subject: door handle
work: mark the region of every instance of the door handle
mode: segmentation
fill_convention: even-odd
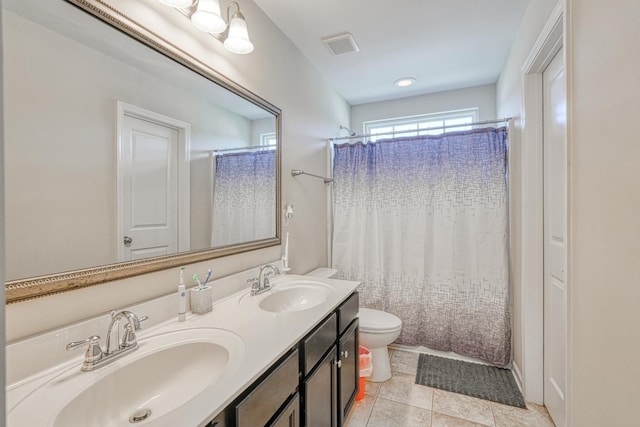
[[[128,236],[124,236],[124,243],[125,245],[129,245],[132,244],[133,240],[132,237]]]

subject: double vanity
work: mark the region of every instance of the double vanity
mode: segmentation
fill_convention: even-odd
[[[6,165],[28,165],[31,179],[25,180],[21,166],[5,173],[6,247],[5,295],[8,303],[28,306],[14,308],[14,341],[7,345],[7,413],[9,426],[262,426],[340,426],[357,392],[358,331],[356,282],[288,275],[273,279],[271,289],[253,294],[247,281],[258,276],[256,269],[213,281],[214,311],[178,322],[178,267],[211,268],[222,274],[253,264],[251,251],[281,245],[282,110],[264,98],[276,87],[260,72],[251,86],[266,93],[257,95],[211,67],[224,62],[250,85],[242,68],[249,64],[220,54],[216,39],[195,30],[184,13],[155,1],[101,0],[5,0],[2,5],[5,70]],[[273,163],[261,177],[260,193],[268,195],[262,204],[238,189],[257,174],[253,165],[233,169],[230,192],[222,192],[211,178],[223,171],[217,160],[257,150],[273,152]],[[136,118],[178,133],[170,148],[150,150],[147,158],[138,155],[141,169],[136,169],[130,155]],[[51,296],[50,311],[67,312],[77,307],[61,298],[61,292],[76,291],[85,298],[80,310],[49,323],[33,299]],[[154,235],[136,237],[129,213],[138,211],[153,224],[164,224],[160,212],[166,212],[167,226]],[[222,238],[210,232],[222,223],[227,231],[250,230],[245,224],[259,224],[268,231]],[[27,338],[21,338],[77,319],[100,316]],[[166,179],[149,179],[145,170],[153,163]],[[107,300],[121,306],[111,317]],[[232,202],[215,202],[227,194],[236,194]],[[320,244],[309,259],[319,258],[324,251]],[[124,298],[112,297],[110,286],[123,292]],[[158,297],[132,307],[126,302]],[[267,74],[281,78],[279,64]],[[252,17],[273,25],[262,13]],[[227,265],[221,258],[239,255]],[[69,167],[69,159],[86,168]],[[129,180],[134,171],[144,178]],[[316,223],[314,215],[301,224]],[[164,160],[156,154],[174,153]],[[315,144],[317,139],[310,135],[306,142]],[[262,141],[276,142],[266,149]],[[30,97],[40,101],[25,104]],[[137,188],[136,182],[150,185]]]
[[[87,336],[75,336],[91,326],[104,328],[105,318],[89,321],[81,327],[75,325],[12,344],[7,347],[9,385],[7,389],[8,425],[68,427],[92,425],[107,426],[139,425],[144,426],[340,426],[358,393],[358,305],[357,282],[286,275],[272,280],[270,289],[255,296],[245,285],[230,295],[216,301],[212,312],[202,315],[189,314],[184,322],[178,322],[176,315],[159,323],[152,318],[177,311],[177,296],[171,295],[130,308],[120,322],[128,325],[121,345],[137,345],[136,349],[88,372],[81,371],[86,355],[65,352],[60,340],[83,341]],[[33,353],[50,351],[67,358],[52,366],[44,366]],[[130,338],[132,316],[141,317],[148,314],[150,319]],[[105,329],[93,330],[89,335],[104,335]],[[91,345],[91,339],[87,339],[84,348]],[[28,375],[12,373],[11,369]],[[40,363],[35,373],[33,365]]]

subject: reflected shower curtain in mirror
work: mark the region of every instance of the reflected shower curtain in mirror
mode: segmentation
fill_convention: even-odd
[[[385,140],[373,143],[342,144],[334,147],[334,196],[333,267],[339,270],[339,278],[362,281],[359,291],[362,306],[384,310],[401,318],[403,326],[398,342],[409,345],[421,345],[437,350],[450,351],[482,359],[496,366],[506,366],[510,362],[511,344],[508,279],[506,156],[507,152],[507,129],[502,127]]]
[[[272,149],[265,150],[223,153],[215,154],[213,193],[213,205],[211,247],[217,247],[232,244],[269,238],[276,236],[275,223],[276,181],[276,152]]]

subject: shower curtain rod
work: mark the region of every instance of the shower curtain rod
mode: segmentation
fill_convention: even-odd
[[[333,182],[333,179],[331,178],[326,177],[306,172],[302,170],[291,169],[291,175],[294,177],[300,175],[306,175],[322,179],[326,185],[327,184]]]
[[[491,120],[481,121],[456,125],[451,125],[439,127],[432,128],[422,129],[416,131],[424,131],[441,130],[450,128],[481,125],[498,123],[510,121],[513,118],[509,117],[507,118],[497,119]],[[408,130],[404,131],[390,132],[374,134],[369,134],[350,136],[341,137],[329,138],[330,141],[335,141],[339,140],[352,139],[366,138],[376,136],[393,135],[405,133],[415,133],[416,130]]]
[[[272,149],[276,148],[276,145],[263,145],[265,146],[245,147],[232,148],[218,149],[210,150],[211,153],[223,152],[236,151],[244,151],[263,150]]]

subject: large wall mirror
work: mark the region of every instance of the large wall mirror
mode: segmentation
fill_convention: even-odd
[[[7,0],[3,1],[5,146],[6,298],[8,303],[217,257],[279,244],[280,180],[280,109],[222,76],[153,33],[97,1],[71,0]]]

